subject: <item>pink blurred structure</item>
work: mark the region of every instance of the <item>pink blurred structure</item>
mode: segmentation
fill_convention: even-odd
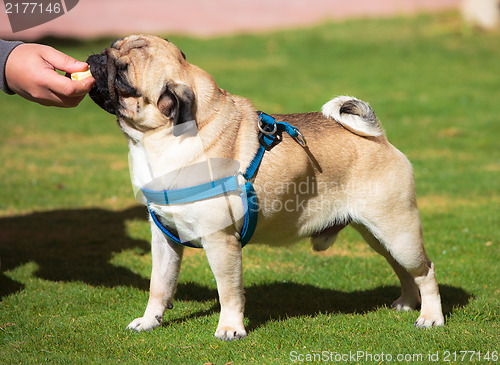
[[[323,21],[365,17],[379,17],[457,9],[462,0],[275,0],[80,0],[74,9],[56,19],[42,25],[17,33],[12,32],[4,7],[0,4],[0,38],[9,39],[35,40],[44,36],[54,36],[76,38],[89,38],[103,36],[118,36],[135,33],[185,34],[197,36],[210,36],[237,33],[247,33],[310,25]]]

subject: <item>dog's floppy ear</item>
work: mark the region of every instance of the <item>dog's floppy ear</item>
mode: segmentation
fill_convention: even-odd
[[[158,100],[158,108],[165,116],[172,119],[173,121],[174,130],[180,128],[175,128],[184,123],[189,122],[194,120],[192,109],[194,101],[194,93],[186,84],[176,84],[169,82]]]

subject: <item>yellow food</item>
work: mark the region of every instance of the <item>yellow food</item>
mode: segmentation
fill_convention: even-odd
[[[71,79],[73,80],[80,81],[87,78],[92,76],[90,69],[89,70],[81,72],[76,72],[71,74]]]

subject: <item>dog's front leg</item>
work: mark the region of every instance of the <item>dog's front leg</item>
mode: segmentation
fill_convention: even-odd
[[[151,246],[152,258],[152,271],[150,285],[150,292],[148,304],[143,317],[138,318],[131,322],[127,328],[132,330],[141,331],[148,331],[161,325],[163,320],[163,315],[166,308],[172,308],[173,299],[177,285],[178,278],[181,264],[184,246],[178,244],[167,239],[163,233],[158,228],[155,223],[151,222],[152,238]]]
[[[243,338],[247,335],[243,323],[244,313],[244,303],[242,269],[242,256],[241,243],[233,236],[217,237],[212,237],[204,241],[204,248],[211,268],[216,280],[221,308],[220,316],[218,325],[215,335],[218,339],[225,340],[231,340]]]

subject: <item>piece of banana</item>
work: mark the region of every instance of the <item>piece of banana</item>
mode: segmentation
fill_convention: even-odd
[[[80,81],[87,78],[92,76],[90,69],[89,70],[81,72],[76,72],[71,74],[71,79],[73,80]]]

